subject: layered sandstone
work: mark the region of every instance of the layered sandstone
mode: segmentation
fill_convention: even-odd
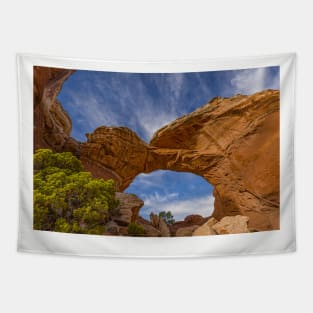
[[[135,195],[132,194],[116,192],[115,197],[117,201],[118,199],[119,204],[115,210],[114,214],[112,214],[112,220],[116,222],[118,224],[122,226],[128,226],[129,223],[134,222],[136,221],[140,209],[144,204],[144,202]]]
[[[125,190],[137,175],[145,171],[146,160],[148,156],[149,146],[138,137],[136,133],[125,127],[107,127],[103,126],[98,128],[92,133],[87,135],[87,142],[81,146],[80,157],[84,164],[88,165],[88,170],[99,176],[98,170],[100,166],[104,166],[108,170],[112,171],[112,178],[115,180],[117,188],[122,191]],[[95,170],[89,165],[91,164],[96,165]]]
[[[34,149],[45,147],[46,148],[52,148],[53,150],[60,151],[68,140],[69,140],[72,127],[71,120],[66,111],[62,107],[57,98],[58,93],[59,93],[64,82],[73,72],[73,70],[35,66],[33,69],[34,79],[33,89],[34,113]],[[70,141],[75,142],[75,141],[72,137]]]
[[[214,186],[215,205],[214,216],[218,219],[228,215],[244,215],[250,217],[249,226],[260,230],[273,229],[279,228],[279,91],[267,90],[250,96],[239,95],[229,99],[215,98],[211,102],[192,113],[178,119],[156,132],[151,141],[150,145],[158,148],[152,152],[158,156],[151,157],[152,161],[149,167],[155,168],[156,159],[167,159],[165,168],[180,171],[192,172],[203,177]],[[176,150],[175,158],[171,157]]]
[[[71,125],[70,119],[55,98],[65,80],[73,71],[34,68],[35,148],[49,147],[56,151],[71,151],[81,158],[86,170],[92,171],[94,176],[115,179],[118,191],[124,191],[138,174],[163,169],[193,173],[203,177],[214,186],[215,205],[214,216],[219,220],[225,216],[243,215],[249,217],[249,227],[258,230],[279,229],[279,91],[267,90],[248,96],[238,95],[231,98],[215,98],[195,111],[176,120],[157,131],[148,145],[132,131],[124,127],[99,127],[93,133],[88,134],[86,143],[79,143],[70,137]]]

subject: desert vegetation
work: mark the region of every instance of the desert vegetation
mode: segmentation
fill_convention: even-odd
[[[115,189],[113,180],[94,179],[89,172],[84,172],[81,162],[69,152],[59,153],[54,153],[48,149],[38,149],[34,155],[34,218],[33,225],[35,230],[43,230],[72,233],[95,234],[104,234],[105,230],[105,225],[108,220],[109,212],[118,206],[118,202],[115,198]]]

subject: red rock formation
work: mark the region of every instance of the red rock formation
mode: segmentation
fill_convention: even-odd
[[[74,72],[71,70],[54,68],[34,66],[33,70],[34,78],[33,90],[34,98],[34,149],[45,147],[47,148],[51,148],[57,151],[62,149],[68,139],[69,139],[72,126],[71,119],[56,98],[61,89],[63,82]],[[71,138],[72,143],[76,141]]]
[[[194,225],[200,226],[204,224],[210,218],[208,217],[203,217],[200,215],[196,215],[196,214],[194,215],[190,215],[186,216],[184,220],[175,222],[173,225],[170,225],[170,229],[172,234],[176,234],[177,230],[180,228],[185,228],[191,226],[196,226]]]
[[[66,111],[62,107],[56,97],[60,91],[64,82],[75,70],[56,68],[34,66],[33,71],[34,128],[34,150],[41,148],[50,148],[54,151],[58,152],[65,151],[69,151],[80,157],[81,144],[70,136],[72,125],[71,119]],[[115,180],[118,188],[120,191],[119,182],[119,178],[116,173],[98,162],[82,156],[81,160],[86,171],[92,172],[95,177],[107,179],[111,178]]]
[[[128,187],[128,186],[138,174],[145,171],[145,161],[148,156],[148,145],[139,138],[136,133],[125,127],[107,127],[103,126],[98,128],[92,133],[87,135],[87,143],[83,144],[81,148],[81,160],[86,164],[95,164],[106,167],[107,169],[112,171],[113,179],[115,179],[118,189],[122,191]],[[88,169],[92,171],[92,167]],[[98,175],[97,171],[94,172]]]
[[[136,195],[124,193],[116,192],[115,196],[119,203],[118,207],[115,210],[115,214],[112,214],[112,220],[113,220],[118,224],[123,226],[127,226],[129,223],[134,222],[137,220],[138,214],[140,209],[144,204],[143,200],[139,199]]]
[[[91,134],[87,134],[87,143],[79,143],[70,137],[71,123],[68,116],[57,101],[56,96],[65,80],[73,71],[45,68],[34,68],[34,121],[35,147],[50,147],[56,151],[71,151],[80,157],[86,169],[92,172],[95,176],[115,179],[119,191],[124,191],[137,175],[163,169],[193,173],[203,177],[214,186],[215,205],[214,215],[218,220],[225,216],[243,215],[249,217],[249,227],[258,230],[279,229],[279,91],[267,90],[248,96],[237,95],[231,98],[217,98],[193,112],[174,121],[156,132],[148,146],[132,131],[126,128],[99,127]]]
[[[228,215],[244,215],[250,217],[249,226],[258,230],[279,229],[279,91],[266,90],[250,96],[236,96],[229,99],[215,98],[211,102],[192,113],[176,120],[155,133],[150,145],[159,148],[152,152],[158,156],[152,158],[152,162],[147,165],[155,169],[156,159],[166,158],[166,162],[161,161],[162,165],[166,164],[164,168],[180,171],[188,171],[202,176],[214,186],[215,205],[214,216],[218,219]],[[176,155],[173,161],[172,154],[176,149]]]

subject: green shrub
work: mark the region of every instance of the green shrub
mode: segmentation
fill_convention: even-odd
[[[105,230],[104,226],[108,218],[108,212],[116,207],[118,202],[115,198],[115,188],[113,180],[94,179],[89,172],[82,172],[83,167],[80,161],[69,152],[61,153],[54,153],[48,149],[38,149],[34,155],[34,219],[33,228],[39,230],[46,230],[62,232],[67,232],[91,234],[103,234]]]
[[[69,233],[72,231],[72,226],[68,223],[67,223],[66,219],[62,218],[58,218],[55,223],[54,230],[54,231],[58,232],[62,232]]]
[[[143,235],[145,231],[144,232],[144,228],[143,226],[133,222],[128,225],[128,234],[134,236],[141,236]]]

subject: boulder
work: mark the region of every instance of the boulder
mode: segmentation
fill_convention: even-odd
[[[160,230],[159,230],[152,226],[147,224],[143,224],[142,226],[144,227],[145,232],[145,236],[150,237],[161,237],[161,233]]]
[[[249,232],[248,224],[249,218],[246,216],[236,215],[238,216],[227,216],[223,218],[218,222],[212,226],[213,230],[218,234],[230,234],[245,233]]]
[[[124,236],[128,236],[128,227],[124,226],[119,226],[119,234]]]
[[[144,202],[139,198],[136,195],[132,194],[116,192],[115,196],[119,203],[118,207],[115,209],[113,215],[112,213],[112,218],[115,222],[121,226],[128,226],[128,224],[136,220],[139,211],[142,206],[143,206]]]
[[[216,235],[216,233],[213,228],[212,226],[218,222],[214,217],[212,217],[205,223],[199,227],[194,231],[192,235],[195,236],[201,236]]]
[[[192,214],[194,215],[189,215],[185,217],[184,222],[188,225],[202,225],[205,221],[206,219],[200,215]]]
[[[106,234],[114,235],[118,235],[119,233],[119,228],[118,224],[113,221],[109,221],[105,226],[105,230]]]
[[[178,228],[175,235],[178,237],[183,236],[192,236],[193,232],[200,226],[195,225],[191,225],[193,226],[190,226]]]
[[[197,214],[192,215],[187,215],[183,221],[178,221],[171,225],[170,224],[170,229],[172,234],[175,235],[177,230],[180,228],[190,226],[197,225],[199,226],[205,223],[209,218],[207,217],[202,217],[201,215],[195,215]]]
[[[168,226],[162,218],[160,218],[159,221],[159,230],[161,234],[162,237],[169,237],[170,235],[170,231]]]

